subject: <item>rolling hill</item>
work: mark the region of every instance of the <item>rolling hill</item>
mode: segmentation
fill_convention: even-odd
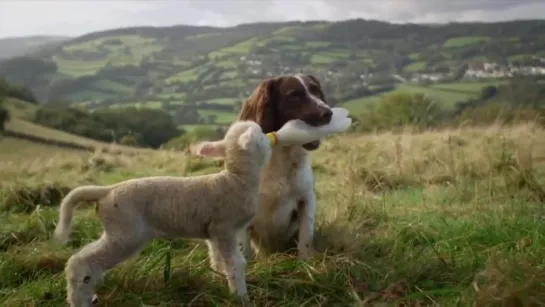
[[[10,113],[10,119],[5,126],[5,135],[0,135],[0,146],[23,148],[30,146],[31,150],[38,149],[41,151],[54,151],[58,148],[69,150],[83,150],[87,151],[104,150],[111,152],[128,151],[132,152],[137,151],[146,151],[146,149],[129,147],[116,144],[107,143],[87,138],[37,124],[31,121],[38,107],[37,105],[14,98],[7,98],[2,103]]]
[[[179,124],[190,125],[227,123],[233,119],[241,103],[264,77],[287,73],[305,72],[317,75],[323,83],[332,102],[346,102],[354,110],[375,96],[375,90],[384,92],[399,89],[430,91],[440,100],[450,103],[472,96],[475,90],[455,90],[473,86],[456,81],[468,64],[488,61],[525,64],[532,63],[534,57],[545,57],[545,21],[537,20],[494,23],[454,23],[443,25],[396,24],[365,20],[348,20],[340,22],[295,22],[246,24],[228,28],[200,27],[189,26],[124,28],[87,34],[41,50],[31,56],[18,57],[0,62],[0,76],[5,76],[10,82],[29,86],[41,101],[57,104],[76,104],[91,109],[130,106],[142,106],[167,110]],[[420,73],[442,74],[449,83],[428,88],[400,83]]]
[[[6,38],[0,39],[0,59],[5,59],[26,54],[35,52],[42,48],[52,46],[61,42],[69,39],[69,37],[57,36],[47,36],[43,35],[41,36],[18,37]]]

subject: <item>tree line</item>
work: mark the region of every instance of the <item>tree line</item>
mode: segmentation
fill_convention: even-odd
[[[10,116],[9,111],[4,105],[5,99],[10,98],[14,98],[29,102],[34,104],[38,103],[32,91],[26,87],[17,85],[10,84],[5,78],[0,78],[0,132],[4,131],[5,123],[9,120]]]
[[[5,129],[5,124],[9,119],[9,111],[5,108],[3,104],[5,97],[1,92],[0,95],[0,133],[4,131]]]
[[[32,91],[28,88],[24,86],[11,84],[4,78],[0,77],[0,95],[3,97],[8,97],[15,98],[35,104],[39,103],[38,102]]]
[[[38,109],[35,114],[33,121],[38,124],[52,128],[65,131],[77,135],[105,142],[114,142],[134,146],[157,148],[167,141],[184,133],[174,123],[172,117],[167,113],[161,110],[130,107],[126,108],[112,109],[103,109],[91,112],[81,109],[70,107],[52,107],[46,105]]]

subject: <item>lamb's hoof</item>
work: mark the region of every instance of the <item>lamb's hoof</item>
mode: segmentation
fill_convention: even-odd
[[[93,306],[98,304],[99,302],[99,301],[98,297],[95,293],[92,298],[92,299],[91,303]]]
[[[248,295],[243,295],[245,296],[240,297],[241,305],[244,307],[252,307],[253,305]]]
[[[222,264],[218,263],[211,262],[210,264],[210,268],[215,272],[221,274],[223,274],[224,270],[224,268]]]
[[[305,249],[300,249],[298,252],[298,259],[300,260],[304,260],[304,261],[312,259],[317,253],[317,251],[312,248],[303,248]]]

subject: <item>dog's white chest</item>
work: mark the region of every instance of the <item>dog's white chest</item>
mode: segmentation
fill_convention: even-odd
[[[276,207],[290,207],[290,209],[296,206],[297,202],[304,198],[314,187],[312,171],[308,155],[298,151],[278,150],[273,156],[274,158],[268,166],[263,171],[260,189],[260,200],[263,206],[271,208]]]

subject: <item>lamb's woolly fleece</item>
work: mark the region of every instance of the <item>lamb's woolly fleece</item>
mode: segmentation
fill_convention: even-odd
[[[238,247],[236,237],[244,231],[256,213],[261,168],[270,160],[271,148],[268,138],[263,134],[259,125],[250,121],[240,121],[233,124],[227,132],[223,140],[215,142],[206,142],[199,145],[198,153],[209,156],[225,156],[224,170],[215,174],[191,177],[175,177],[167,176],[133,179],[107,186],[82,186],[71,191],[62,202],[60,208],[60,220],[53,236],[62,242],[67,242],[72,227],[71,223],[74,210],[80,201],[97,201],[97,214],[104,225],[104,232],[101,238],[84,247],[69,259],[66,266],[68,301],[72,306],[86,306],[90,304],[94,291],[94,286],[104,273],[130,257],[138,253],[154,238],[170,238],[179,237],[207,239],[210,250],[211,263],[219,269],[225,270],[231,291],[246,298],[246,287],[244,275],[245,260]]]

